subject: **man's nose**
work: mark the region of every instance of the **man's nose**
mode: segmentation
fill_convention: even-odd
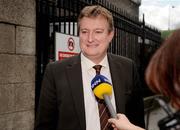
[[[88,42],[93,42],[94,38],[94,36],[93,32],[92,32],[88,34]]]

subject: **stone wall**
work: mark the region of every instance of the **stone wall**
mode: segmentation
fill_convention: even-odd
[[[33,130],[34,122],[35,83],[35,33],[36,17],[36,13],[35,0],[0,0],[0,130]]]
[[[132,16],[137,16],[138,18],[139,14],[139,6],[141,6],[135,3],[130,0],[108,0],[109,2],[115,5],[117,5],[115,6],[124,10],[129,14]]]

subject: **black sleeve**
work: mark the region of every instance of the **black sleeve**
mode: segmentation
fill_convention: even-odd
[[[48,64],[45,71],[42,83],[41,93],[40,94],[39,104],[38,108],[37,113],[35,124],[35,130],[55,130],[57,125],[57,103],[56,94],[56,90],[53,79],[54,80],[51,67],[51,64]]]

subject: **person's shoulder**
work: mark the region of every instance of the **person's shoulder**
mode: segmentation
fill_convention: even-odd
[[[133,64],[134,62],[132,59],[122,56],[109,53],[108,52],[108,57],[111,61],[116,62],[118,62],[126,64]]]
[[[80,59],[79,55],[75,55],[77,56],[74,56],[61,60],[48,63],[47,67],[48,66],[54,68],[62,68],[68,65],[73,64],[76,62],[78,62],[79,58]]]

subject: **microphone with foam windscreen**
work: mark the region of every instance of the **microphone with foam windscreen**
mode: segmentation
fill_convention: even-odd
[[[110,96],[112,95],[112,86],[108,79],[104,76],[99,74],[100,75],[97,75],[92,79],[91,83],[91,87],[96,97],[100,99],[104,99],[108,109],[110,113],[112,118],[117,118],[117,115],[114,109],[110,100]]]

